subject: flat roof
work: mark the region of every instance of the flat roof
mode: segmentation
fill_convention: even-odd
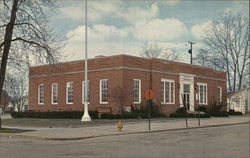
[[[175,64],[185,65],[189,67],[191,67],[195,68],[195,67],[199,68],[212,70],[218,72],[225,72],[223,71],[222,71],[211,68],[204,66],[192,64],[176,61],[169,60],[160,58],[149,58],[137,56],[125,54],[119,54],[119,55],[103,56],[97,56],[93,58],[89,58],[88,61],[91,60],[99,60],[107,58],[111,58],[119,56],[126,56],[130,57],[143,59],[146,60],[157,60],[162,62],[177,63]],[[39,65],[30,67],[31,68],[47,66],[54,65],[65,64],[70,63],[74,63],[83,62],[86,60],[82,59],[81,60],[77,60],[61,62],[50,64]]]

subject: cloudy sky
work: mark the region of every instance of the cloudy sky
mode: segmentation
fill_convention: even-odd
[[[180,61],[185,62],[189,62],[188,53],[189,46],[186,41],[192,41],[195,43],[194,48],[194,55],[197,53],[198,49],[204,47],[201,40],[204,33],[211,23],[211,20],[221,15],[230,11],[235,12],[240,12],[248,16],[249,12],[249,1],[228,1],[224,0],[218,1],[180,1],[135,0],[94,0],[88,2],[88,53],[91,58],[97,55],[106,55],[127,54],[139,56],[142,51],[142,46],[147,42],[157,42],[163,48],[169,50],[175,50],[180,56]],[[53,19],[52,25],[59,31],[63,33],[68,39],[67,44],[63,51],[66,57],[64,61],[84,59],[85,15],[85,4],[83,0],[64,0],[59,12]]]

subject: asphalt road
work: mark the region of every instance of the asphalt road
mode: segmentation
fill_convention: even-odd
[[[111,136],[81,140],[67,141],[53,141],[16,138],[0,137],[0,158],[77,158],[89,158],[93,157],[102,158],[117,158],[121,157],[125,158],[225,158],[249,158],[249,124],[242,124],[240,125],[225,126],[219,127],[215,127],[196,129],[155,133],[137,134],[118,136]]]

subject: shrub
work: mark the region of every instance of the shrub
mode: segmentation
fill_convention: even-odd
[[[181,107],[177,109],[176,112],[177,113],[179,113],[184,114],[186,110],[185,107]]]
[[[169,115],[170,117],[177,118],[184,118],[185,117],[185,113],[173,113]],[[188,117],[192,117],[190,118],[195,117],[195,114],[189,113],[188,112],[186,116]]]
[[[11,112],[11,116],[14,118],[56,118],[60,119],[64,118],[71,119],[81,119],[83,115],[83,111],[69,111],[47,112],[40,112],[29,111],[25,112]],[[98,112],[96,111],[89,111],[89,114],[92,119],[97,119],[98,117]]]
[[[233,110],[229,110],[228,114],[229,112],[229,115],[242,115],[242,112],[237,112]]]
[[[137,113],[124,113],[120,115],[119,114],[115,114],[105,113],[101,115],[101,118],[104,119],[131,119],[144,118],[148,118],[148,114],[146,113],[139,113],[135,112]],[[160,113],[156,114],[152,115],[154,116],[151,115],[151,119],[152,118],[166,117],[166,115],[161,113]]]
[[[173,113],[169,115],[170,117],[175,118],[185,118],[185,113]],[[187,112],[187,117],[190,118],[198,118],[199,117],[198,114],[188,113]],[[210,114],[206,113],[202,114],[200,114],[200,118],[209,118],[212,116]]]
[[[210,118],[212,116],[208,113],[203,113],[205,114],[200,114],[200,118]],[[198,117],[198,116],[197,115],[197,117]]]
[[[166,115],[160,112],[159,107],[157,104],[154,104],[153,101],[150,105],[150,116],[151,118],[155,118],[166,117]],[[144,118],[148,118],[148,106],[147,106],[150,102],[149,100],[146,106],[145,105],[143,106],[142,104],[142,107],[144,107],[139,110],[134,110],[134,114],[135,113],[137,114],[137,118],[139,117]]]
[[[137,113],[125,113],[121,115],[121,118],[124,119],[135,119],[139,117],[139,114]]]
[[[215,112],[211,113],[211,116],[218,117],[228,117],[229,115],[229,113],[225,112]]]
[[[209,106],[211,107],[210,110],[211,113],[217,113],[223,111],[225,111],[226,107],[226,105],[222,104],[217,104],[219,105],[216,104],[211,105],[213,106]]]
[[[166,114],[162,113],[157,113],[159,114],[156,114],[152,117],[155,118],[162,118],[166,117]]]
[[[103,113],[102,115],[101,113],[101,118],[104,119],[121,119],[121,115],[117,114],[116,115],[108,113]]]
[[[200,107],[195,106],[195,111],[197,111],[208,112],[207,107],[203,106],[198,106]]]

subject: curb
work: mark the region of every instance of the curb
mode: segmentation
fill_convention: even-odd
[[[0,136],[11,137],[9,138],[14,137],[21,138],[34,139],[45,140],[49,140],[49,137],[43,136],[38,136],[26,135],[22,135],[10,133],[0,133]]]
[[[157,133],[171,131],[177,131],[193,129],[198,129],[214,127],[228,126],[235,125],[246,124],[250,124],[250,122],[242,122],[238,123],[224,124],[215,125],[217,124],[213,125],[204,126],[190,127],[179,128],[171,129],[159,130],[145,131],[131,132],[121,133],[117,133],[101,135],[96,135],[81,137],[56,138],[56,137],[38,136],[24,135],[8,133],[0,133],[0,136],[10,137],[25,138],[29,139],[46,140],[64,141],[74,140],[78,140],[87,139],[103,137],[111,136],[128,135],[135,134],[152,133]]]

